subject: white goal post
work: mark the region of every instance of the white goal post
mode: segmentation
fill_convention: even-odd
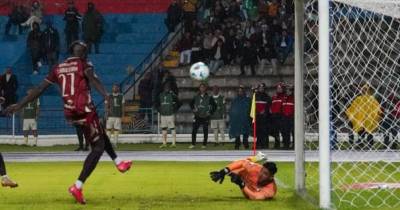
[[[318,202],[319,207],[323,209],[358,207],[400,207],[400,144],[397,136],[400,132],[400,0],[295,0],[295,6],[295,150],[296,154],[295,167],[295,187],[298,194]]]

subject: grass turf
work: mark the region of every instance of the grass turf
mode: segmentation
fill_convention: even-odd
[[[120,174],[110,162],[101,162],[83,188],[88,204],[84,206],[76,204],[67,192],[67,187],[73,183],[81,169],[82,163],[78,162],[46,163],[7,163],[8,174],[20,183],[20,187],[13,189],[0,188],[0,209],[38,209],[42,210],[47,209],[136,209],[140,210],[153,209],[216,209],[220,210],[229,209],[241,210],[272,209],[287,210],[291,209],[302,210],[311,210],[316,208],[295,195],[292,188],[279,186],[278,194],[275,199],[268,201],[251,201],[244,199],[238,187],[230,183],[228,178],[222,185],[211,182],[208,175],[210,171],[222,168],[227,163],[219,162],[135,162],[132,170],[126,174]],[[291,173],[293,169],[293,164],[287,163],[278,163],[279,173],[276,178],[287,186],[293,186]]]

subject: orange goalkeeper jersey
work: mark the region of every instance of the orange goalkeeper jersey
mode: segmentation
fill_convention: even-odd
[[[270,199],[274,197],[277,192],[277,187],[275,181],[272,182],[264,186],[258,186],[259,175],[261,171],[263,166],[259,164],[252,162],[249,160],[239,160],[235,161],[228,165],[228,167],[232,173],[236,173],[241,177],[245,184],[245,186],[242,190],[243,194],[248,198],[252,200],[259,200]]]

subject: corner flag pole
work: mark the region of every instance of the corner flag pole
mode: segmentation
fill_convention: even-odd
[[[251,105],[250,117],[252,118],[253,132],[253,155],[256,155],[256,146],[257,142],[256,125],[256,95],[257,94],[253,93]]]

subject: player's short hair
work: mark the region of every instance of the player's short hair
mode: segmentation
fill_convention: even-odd
[[[272,175],[273,175],[277,172],[277,168],[275,163],[273,162],[267,162],[263,164],[263,167],[267,168]]]
[[[69,54],[71,54],[72,56],[75,45],[80,45],[84,47],[87,52],[87,47],[86,43],[85,43],[82,41],[77,40],[77,41],[72,42],[69,47]]]

